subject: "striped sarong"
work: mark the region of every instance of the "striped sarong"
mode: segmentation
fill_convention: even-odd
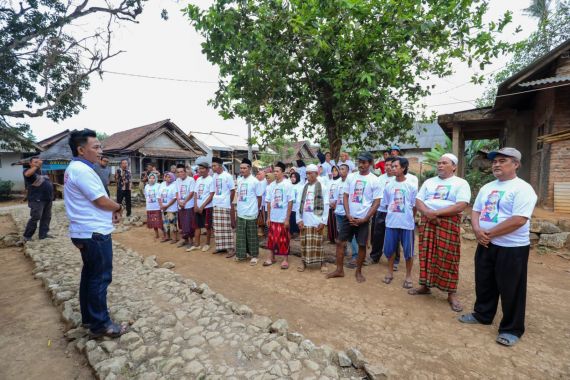
[[[160,210],[147,210],[147,227],[150,228],[154,228],[161,229],[163,228],[162,211]]]
[[[178,214],[178,222],[179,230],[181,231],[183,239],[193,238],[194,234],[193,219],[194,221],[194,212],[192,208],[188,209],[179,209]]]
[[[304,227],[301,232],[301,254],[303,262],[307,265],[325,262],[324,250],[323,245],[323,236],[322,232],[318,232],[316,227]]]
[[[328,238],[331,243],[335,243],[337,238],[338,233],[335,214],[335,210],[331,208],[330,210],[329,208],[329,214],[327,228],[327,234]]]
[[[234,239],[233,231],[231,225],[231,211],[232,210],[218,207],[214,207],[213,214],[213,224],[215,239],[215,244],[216,250],[224,250],[233,249],[235,244]]]
[[[250,220],[237,217],[236,236],[236,257],[240,260],[245,260],[248,254],[253,257],[259,257],[259,243],[257,233],[257,219]]]
[[[271,222],[268,235],[267,248],[272,251],[276,255],[283,255],[287,256],[289,254],[290,246],[290,242],[289,231],[285,227],[284,223]]]
[[[420,272],[419,284],[424,285],[430,288],[435,287],[442,291],[452,293],[456,292],[458,280],[460,256],[460,216],[453,216],[451,217],[440,217],[440,225],[428,223],[427,218],[423,217],[419,228],[419,250]]]

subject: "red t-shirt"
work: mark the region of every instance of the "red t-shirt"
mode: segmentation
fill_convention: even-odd
[[[385,161],[379,161],[375,166],[374,165],[375,169],[380,169],[382,174],[386,173],[385,172]]]

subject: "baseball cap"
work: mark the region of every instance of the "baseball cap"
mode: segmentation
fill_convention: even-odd
[[[370,152],[366,151],[362,151],[364,152],[360,152],[357,157],[357,160],[368,161],[372,161],[374,160],[373,156]]]
[[[197,166],[201,166],[205,168],[210,168],[210,163],[208,159],[204,157],[200,157],[198,158],[197,158],[196,162],[195,162]]]
[[[493,151],[488,153],[487,155],[488,159],[493,160],[497,155],[501,155],[515,158],[521,161],[522,155],[517,149],[510,147],[504,147],[497,151]]]

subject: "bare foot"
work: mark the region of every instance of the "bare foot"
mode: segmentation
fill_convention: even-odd
[[[326,275],[326,279],[341,277],[344,277],[344,272],[338,269],[333,272]]]
[[[365,277],[364,277],[360,271],[357,271],[355,275],[356,279],[356,280],[358,283],[362,283],[366,281]]]

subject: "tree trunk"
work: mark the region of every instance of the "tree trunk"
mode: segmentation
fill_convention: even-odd
[[[329,144],[330,151],[332,158],[338,161],[342,144],[342,138],[339,127],[334,117],[334,108],[335,102],[333,94],[333,89],[326,83],[321,83],[322,87],[321,88],[323,96],[322,105],[322,109],[324,116],[324,124]]]

